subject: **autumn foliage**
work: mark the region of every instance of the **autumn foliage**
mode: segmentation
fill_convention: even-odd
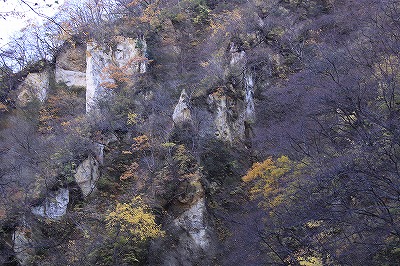
[[[282,156],[275,160],[271,156],[262,162],[256,162],[242,179],[246,183],[251,183],[250,194],[251,198],[254,199],[261,196],[262,199],[261,204],[265,207],[273,207],[283,202],[284,198],[294,191],[292,189],[296,183],[296,176],[300,175],[301,164],[296,164],[290,160],[287,156]]]
[[[131,237],[139,242],[145,241],[149,239],[161,237],[165,235],[165,232],[161,230],[161,226],[156,224],[155,220],[155,216],[152,214],[148,205],[144,203],[144,202],[140,196],[135,196],[130,203],[118,203],[113,211],[109,212],[106,218],[106,225],[107,229],[111,232],[116,232],[120,233],[129,234]]]

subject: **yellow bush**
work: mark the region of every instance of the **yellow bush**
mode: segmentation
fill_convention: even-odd
[[[296,182],[296,177],[300,174],[301,164],[295,164],[286,156],[282,156],[274,161],[271,157],[268,158],[262,162],[256,162],[242,179],[245,183],[251,183],[250,194],[251,198],[255,198],[259,196],[263,196],[263,201],[260,203],[265,207],[273,207],[282,203],[286,198],[295,193]]]
[[[149,239],[161,237],[165,236],[165,232],[161,230],[161,226],[156,224],[155,220],[155,216],[151,212],[149,206],[145,204],[140,196],[135,196],[130,203],[117,203],[114,211],[109,212],[106,218],[106,227],[108,231],[113,232],[127,233],[134,239],[138,241],[145,241]]]

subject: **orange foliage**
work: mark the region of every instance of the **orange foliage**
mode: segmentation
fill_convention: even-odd
[[[139,72],[139,65],[141,62],[150,61],[146,57],[140,56],[135,56],[129,60],[126,64],[120,67],[115,64],[110,64],[102,70],[101,79],[104,81],[100,85],[108,89],[116,89],[120,85],[125,84],[132,80],[132,75]]]
[[[149,142],[149,138],[145,135],[141,135],[134,138],[133,137],[134,143],[131,147],[133,151],[137,151],[144,150],[148,149],[150,147]]]
[[[138,169],[139,165],[137,162],[133,162],[130,166],[128,166],[126,171],[120,176],[120,179],[121,181],[136,177],[135,174],[136,170]]]

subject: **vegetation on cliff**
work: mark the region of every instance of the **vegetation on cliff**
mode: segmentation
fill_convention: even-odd
[[[397,265],[400,258],[400,176],[399,172],[400,142],[399,53],[400,29],[399,25],[400,3],[395,0],[380,1],[302,0],[243,0],[226,1],[204,0],[89,0],[67,2],[50,22],[41,26],[30,25],[17,38],[1,51],[2,65],[0,69],[0,263],[7,265],[306,265]],[[98,89],[91,111],[87,107],[87,87],[75,86],[60,81],[55,73],[60,66],[68,78],[92,74]],[[33,209],[66,207],[57,196],[60,191],[68,191],[68,208],[61,218],[36,215]],[[26,85],[31,73],[49,73],[44,97],[36,97],[35,82]],[[21,90],[28,96],[22,105]]]

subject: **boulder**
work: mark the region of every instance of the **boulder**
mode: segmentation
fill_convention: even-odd
[[[54,192],[49,193],[49,194],[45,199],[41,205],[36,206],[32,208],[32,213],[36,215],[54,220],[58,220],[62,218],[66,214],[67,208],[69,201],[69,190],[66,188],[61,188]]]
[[[86,197],[92,193],[95,189],[96,188],[96,184],[100,176],[99,171],[99,164],[96,159],[95,159],[91,156],[88,157],[88,158],[81,163],[78,167],[74,177],[76,182],[79,186],[80,187],[84,197]]]
[[[38,73],[29,73],[22,83],[17,87],[18,95],[18,99],[21,105],[23,106],[32,101],[36,99],[40,101],[40,102],[44,102],[47,97],[47,95],[49,88],[49,82],[50,74],[48,70],[43,71]]]

